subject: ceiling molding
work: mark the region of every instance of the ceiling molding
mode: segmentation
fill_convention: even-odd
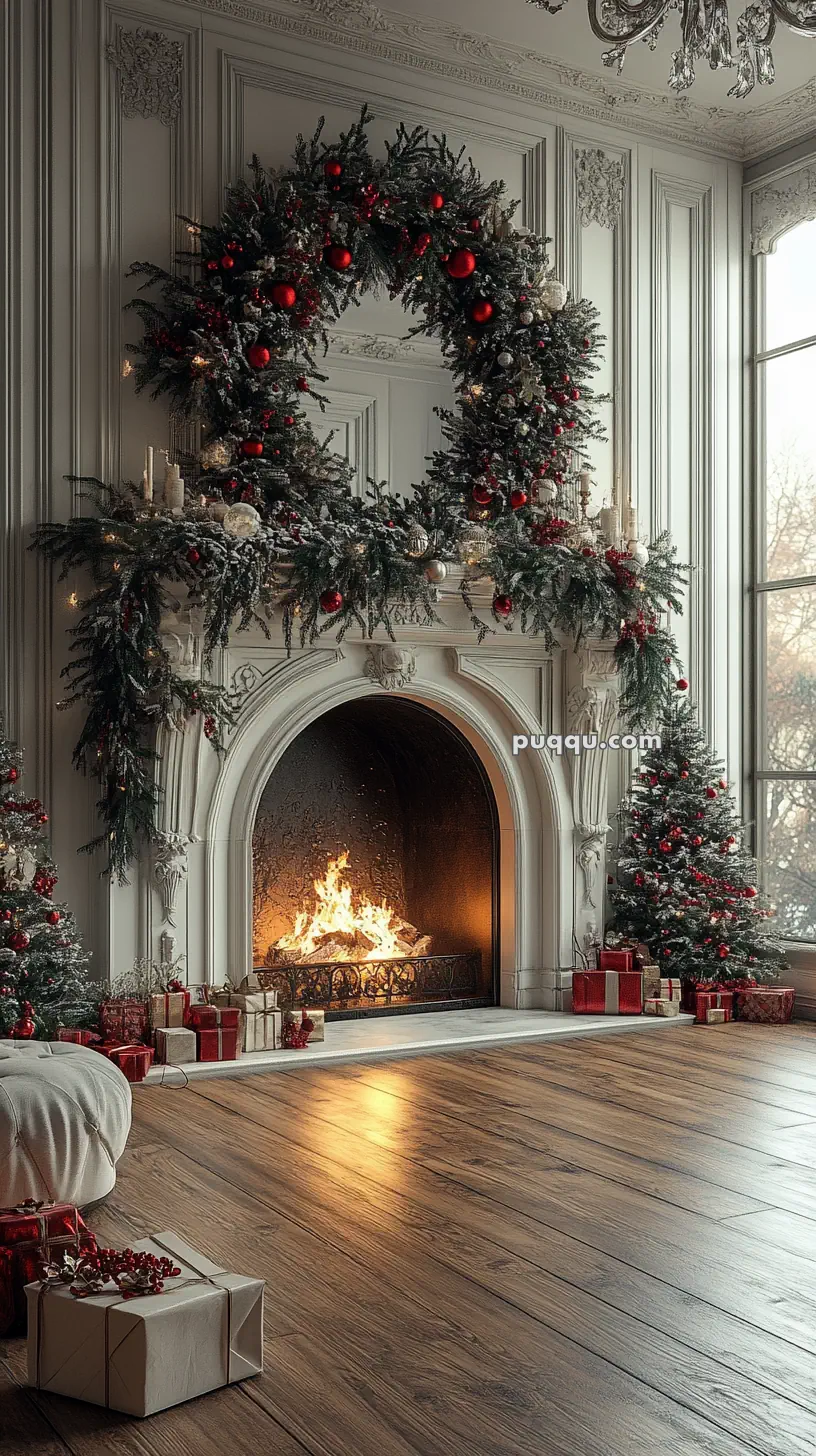
[[[336,46],[374,60],[440,76],[475,90],[497,92],[516,100],[599,123],[611,124],[701,151],[744,161],[795,141],[816,128],[816,80],[751,111],[701,105],[609,76],[586,72],[525,47],[467,31],[443,21],[416,17],[378,6],[368,0],[232,0],[182,0],[192,7],[320,44]]]

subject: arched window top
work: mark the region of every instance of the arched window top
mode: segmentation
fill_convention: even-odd
[[[816,219],[816,166],[804,166],[752,191],[750,196],[751,218],[750,240],[751,250],[754,254],[774,254],[778,249],[781,239],[791,230],[804,222]]]
[[[793,225],[777,239],[774,250],[765,257],[765,278],[764,337],[761,347],[767,351],[816,336],[816,217]]]

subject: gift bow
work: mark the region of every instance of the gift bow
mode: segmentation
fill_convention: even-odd
[[[19,1214],[24,1216],[37,1214],[41,1209],[55,1206],[53,1201],[29,1199],[24,1200],[13,1208],[7,1211]]]

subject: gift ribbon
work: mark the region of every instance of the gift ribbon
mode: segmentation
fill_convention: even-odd
[[[226,1310],[225,1346],[222,1352],[224,1367],[224,1385],[229,1383],[232,1340],[233,1306],[233,1291],[217,1283],[217,1279],[226,1274],[227,1270],[219,1270],[215,1276],[207,1274],[196,1266],[193,1261],[183,1260],[198,1276],[194,1279],[187,1279],[173,1285],[176,1290],[201,1284],[207,1284],[227,1295]],[[110,1404],[110,1311],[129,1301],[122,1295],[105,1307],[104,1328],[104,1372],[105,1376],[104,1405],[107,1409]],[[37,1323],[35,1388],[41,1389],[42,1358],[43,1304],[45,1296],[52,1287],[49,1283],[40,1285],[37,1303]],[[179,1257],[174,1251],[157,1239],[149,1240],[176,1261]],[[116,1348],[121,1348],[128,1336]]]

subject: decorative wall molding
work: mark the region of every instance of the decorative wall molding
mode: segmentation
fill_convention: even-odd
[[[415,652],[411,649],[388,644],[369,646],[364,667],[365,675],[388,691],[394,691],[405,687],[416,677],[417,665]]]
[[[417,17],[373,5],[367,0],[250,0],[180,0],[191,7],[313,43],[341,47],[361,57],[407,67],[413,72],[435,75],[474,91],[490,91],[541,108],[684,145],[698,151],[745,160],[807,134],[816,124],[816,81],[750,111],[698,104],[687,98],[680,99],[609,75],[584,71],[532,49],[473,32],[428,16]]]
[[[433,340],[403,338],[398,336],[361,333],[350,330],[333,330],[329,337],[329,354],[387,362],[406,362],[443,367],[443,359],[440,349]]]
[[[172,40],[162,32],[139,27],[135,31],[117,25],[114,40],[106,48],[107,58],[118,74],[123,117],[128,118],[139,116],[146,118],[157,117],[164,125],[171,126],[177,121],[182,105],[182,71],[184,59],[183,43]]]
[[[816,218],[816,166],[806,166],[794,172],[758,188],[750,194],[751,232],[750,236],[751,252],[756,255],[774,253],[779,238],[789,229],[804,221]]]
[[[611,156],[601,148],[575,148],[573,156],[575,183],[576,213],[582,226],[587,227],[594,221],[604,228],[614,229],[620,220],[623,208],[626,169],[624,161]]]
[[[158,833],[154,838],[153,854],[154,876],[162,902],[164,922],[175,927],[175,920],[178,892],[188,873],[188,846],[192,841],[187,835],[172,833]]]

